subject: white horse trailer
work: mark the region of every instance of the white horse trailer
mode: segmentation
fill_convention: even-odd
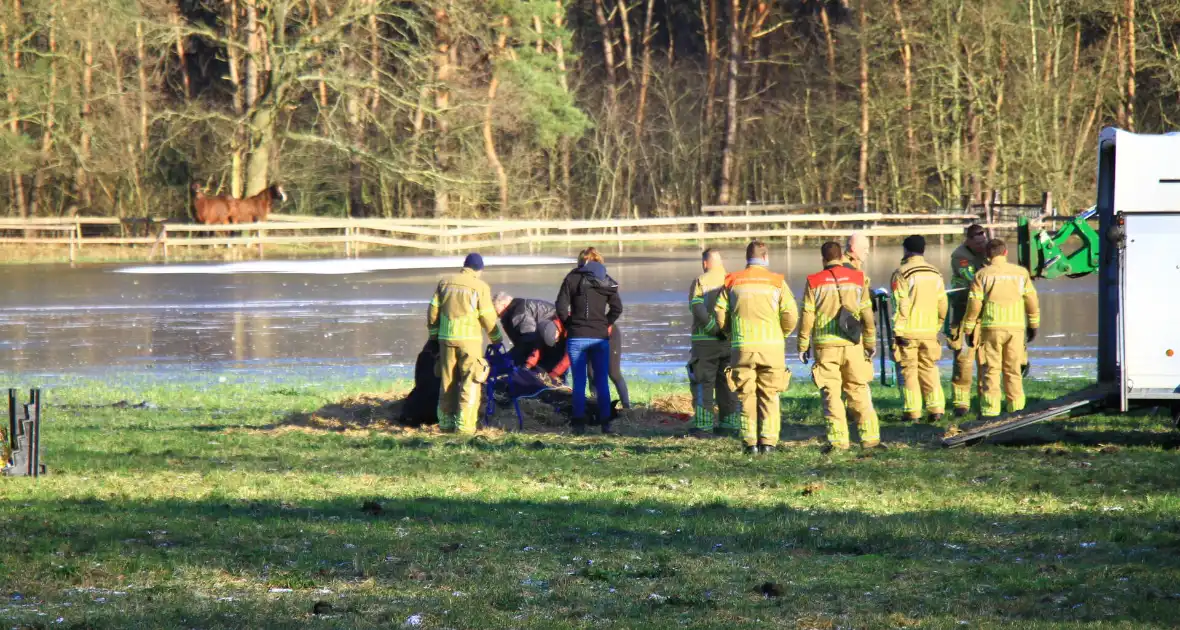
[[[1108,128],[1100,134],[1097,208],[1100,234],[1106,235],[1101,251],[1099,285],[1099,381],[1117,385],[1119,411],[1127,411],[1133,403],[1180,403],[1180,134],[1144,135]]]
[[[943,439],[944,446],[957,446],[1067,414],[1104,409],[1125,412],[1136,406],[1167,406],[1180,426],[1180,133],[1159,135],[1137,134],[1108,127],[1100,133],[1098,147],[1098,178],[1096,210],[1102,240],[1099,265],[1098,316],[1098,386],[1062,398],[1040,408],[1020,412]]]

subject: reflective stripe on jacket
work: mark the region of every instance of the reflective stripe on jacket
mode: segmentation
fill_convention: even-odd
[[[431,300],[428,312],[428,333],[430,338],[442,341],[482,341],[485,331],[492,342],[500,342],[501,335],[497,325],[498,319],[492,304],[490,288],[487,283],[478,278],[475,272],[469,269],[465,269],[440,281]]]
[[[948,301],[945,284],[942,275],[921,256],[914,255],[906,259],[892,276],[891,287],[895,307],[893,325],[895,336],[916,339],[934,339],[942,328],[948,309]]]
[[[692,341],[717,341],[722,339],[721,331],[717,324],[716,316],[714,312],[718,298],[724,287],[726,276],[724,268],[717,266],[697,277],[690,286],[689,295],[689,306],[692,319]]]
[[[1021,266],[1009,263],[1006,256],[995,256],[988,265],[977,273],[971,288],[963,329],[969,334],[978,326],[987,329],[1023,330],[1027,328],[1038,328],[1040,324],[1039,302],[1033,282],[1028,271]]]
[[[717,324],[723,330],[727,330],[733,348],[744,348],[763,347],[780,351],[785,348],[785,339],[793,331],[798,319],[797,303],[783,276],[772,272],[760,265],[749,265],[744,270],[729,274],[718,296],[714,312]]]
[[[876,341],[875,323],[869,292],[866,288],[864,274],[846,266],[840,260],[827,264],[824,270],[808,277],[804,297],[802,319],[799,334],[799,348],[801,352],[807,351],[813,343],[817,346],[849,346],[854,344],[837,333],[837,317],[842,305],[863,323],[861,344],[870,348]]]

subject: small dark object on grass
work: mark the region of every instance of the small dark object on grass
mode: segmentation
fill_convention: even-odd
[[[448,543],[439,547],[439,550],[444,553],[452,553],[458,550],[464,546],[460,543]]]
[[[529,450],[543,450],[548,446],[544,442],[540,440],[536,440],[528,445]]]
[[[1115,445],[1105,445],[1098,451],[1102,454],[1116,454],[1120,452],[1121,448]]]
[[[313,605],[312,612],[315,615],[321,615],[330,614],[333,612],[333,608],[330,603],[323,601],[318,601]]]
[[[1044,454],[1050,456],[1065,456],[1069,454],[1069,451],[1066,449],[1057,447],[1043,449]]]
[[[801,494],[803,496],[811,496],[819,492],[824,486],[821,484],[812,483],[807,485],[802,489]]]
[[[759,588],[759,592],[766,597],[779,597],[784,594],[784,590],[779,584],[772,582],[764,582]]]
[[[373,516],[377,516],[383,514],[383,507],[378,503],[374,501],[367,501],[362,505],[361,511]]]

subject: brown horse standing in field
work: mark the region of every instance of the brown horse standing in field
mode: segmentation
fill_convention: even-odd
[[[231,207],[232,197],[220,196],[208,196],[202,191],[199,183],[194,182],[191,187],[193,192],[193,203],[195,219],[199,223],[209,225],[230,224]]]
[[[243,199],[232,199],[230,205],[230,223],[241,223],[265,222],[271,210],[272,203],[277,202],[282,203],[288,199],[281,185],[274,185],[253,196]]]

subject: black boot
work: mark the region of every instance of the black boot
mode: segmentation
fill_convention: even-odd
[[[611,422],[607,421],[601,425],[602,435],[617,435],[615,431],[613,430]]]
[[[969,412],[969,408],[959,407],[955,407],[953,412],[954,418],[962,418],[966,416]]]
[[[580,436],[586,434],[586,422],[584,418],[576,418],[572,420],[571,425],[573,435]]]
[[[744,453],[747,455],[757,455],[759,451],[757,445],[748,445],[744,447]]]
[[[940,413],[931,413],[928,418],[928,424],[937,424],[942,422],[944,418],[944,415]]]
[[[772,445],[764,445],[766,444],[760,446],[760,453],[763,455],[769,455],[773,454],[776,450],[776,446]]]

